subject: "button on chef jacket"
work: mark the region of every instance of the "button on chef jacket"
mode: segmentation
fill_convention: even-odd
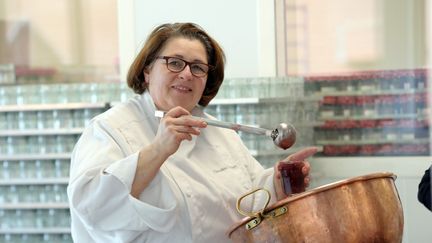
[[[214,243],[229,242],[227,230],[244,217],[236,211],[236,199],[253,189],[260,187],[268,189],[272,196],[271,203],[276,202],[273,181],[273,168],[265,169],[255,160],[234,131],[227,129],[209,126],[201,130],[201,134],[193,137],[193,141],[183,141],[178,150],[165,161],[156,176],[140,195],[139,199],[132,197],[130,193],[137,165],[139,150],[152,142],[158,129],[159,119],[154,116],[155,106],[149,94],[144,93],[116,106],[92,119],[77,143],[72,153],[70,179],[67,190],[70,204],[72,237],[77,243],[140,242],[197,242]],[[244,211],[262,209],[266,196],[262,193],[257,193],[252,196],[246,197],[241,206]],[[202,107],[195,107],[191,113],[196,116],[215,119],[203,112]]]

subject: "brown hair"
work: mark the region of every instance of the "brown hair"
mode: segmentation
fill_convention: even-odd
[[[201,98],[198,103],[203,106],[207,106],[210,101],[215,97],[224,79],[224,74],[225,56],[223,50],[215,40],[211,37],[198,25],[191,23],[174,23],[172,24],[163,24],[155,28],[148,37],[143,47],[131,65],[127,75],[127,82],[129,87],[134,90],[135,93],[142,94],[147,88],[144,75],[144,70],[148,68],[154,61],[161,50],[170,38],[177,37],[183,37],[195,40],[199,40],[205,47],[208,59],[208,64],[214,67],[208,72],[206,85]]]

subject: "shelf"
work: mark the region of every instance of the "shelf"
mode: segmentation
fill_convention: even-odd
[[[318,127],[326,125],[324,121],[317,121],[315,122],[307,122],[297,123],[293,123],[293,124],[295,128],[312,127]]]
[[[0,155],[0,161],[8,160],[9,161],[31,160],[43,160],[62,159],[70,159],[71,155],[70,153],[48,153],[46,154],[22,154],[4,155]]]
[[[213,105],[229,105],[250,104],[261,104],[266,103],[264,104],[278,103],[282,103],[290,101],[294,102],[295,101],[304,101],[308,102],[313,101],[319,101],[323,98],[319,96],[315,96],[311,97],[285,97],[263,98],[236,98],[216,99],[211,101],[210,106]]]
[[[84,128],[61,128],[55,129],[57,128],[53,128],[51,129],[39,129],[11,130],[0,130],[0,137],[13,136],[29,136],[48,135],[72,135],[81,134],[84,130]]]
[[[294,152],[291,150],[250,150],[251,155],[254,156],[274,156],[283,155],[287,155]]]
[[[412,139],[405,139],[397,138],[395,139],[374,139],[368,140],[364,139],[360,140],[348,140],[344,141],[326,140],[317,140],[316,144],[325,145],[367,145],[388,144],[429,144],[429,140],[428,138],[424,139],[420,139],[416,138]]]
[[[426,118],[427,117],[420,116],[417,114],[384,114],[380,115],[360,116],[354,116],[356,115],[350,116],[333,116],[323,117],[317,118],[321,121],[342,120],[371,120],[392,119],[410,119],[425,120]]]
[[[5,185],[40,185],[59,184],[68,184],[69,180],[69,178],[29,178],[27,179],[16,178],[12,179],[6,179],[0,180],[0,186]]]
[[[276,156],[287,155],[295,153],[307,147],[301,147],[299,148],[295,147],[285,150],[279,149],[261,150],[250,150],[251,155],[254,156]],[[318,148],[318,152],[319,152],[323,151],[323,147],[321,146],[314,146]]]
[[[58,110],[64,110],[87,109],[97,109],[102,108],[109,107],[109,103],[66,103],[62,104],[32,104],[10,105],[5,105],[0,107],[0,112],[8,112],[29,111],[35,111]]]
[[[0,229],[0,234],[70,234],[72,230],[68,227],[55,227],[57,228],[51,227],[53,228],[22,228],[4,229]]]
[[[0,204],[0,209],[10,210],[17,209],[69,209],[69,205],[67,202],[57,203],[49,202],[45,202],[47,203],[4,203]]]
[[[325,124],[324,120],[319,122],[305,122],[299,123],[295,122],[291,123],[294,127],[295,128],[312,128],[322,126],[326,125]],[[269,128],[269,126],[256,125],[248,124],[243,124],[243,125],[252,127],[256,128],[260,128],[268,130],[272,130],[275,128]]]
[[[312,95],[327,96],[368,96],[387,95],[395,95],[416,94],[420,94],[427,93],[426,89],[421,90],[415,89],[406,89],[384,90],[379,90],[375,89],[373,90],[369,90],[347,91],[331,91],[317,92]]]

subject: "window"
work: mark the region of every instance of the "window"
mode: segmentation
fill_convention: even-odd
[[[426,24],[425,1],[409,1],[401,0],[389,1],[367,0],[361,2],[341,0],[317,1],[295,0],[276,0],[278,75],[328,73],[380,69],[394,69],[417,68],[426,66]]]
[[[14,0],[0,0],[0,54],[1,74],[0,83],[36,83],[59,82],[100,82],[118,80],[118,45],[117,22],[117,2],[113,0],[40,0],[36,1]]]

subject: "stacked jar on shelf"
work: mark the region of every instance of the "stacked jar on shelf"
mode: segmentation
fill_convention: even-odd
[[[10,86],[0,86],[0,93],[5,94],[0,100],[0,242],[57,242],[66,243],[72,242],[70,234],[70,219],[68,202],[66,190],[69,175],[70,159],[70,154],[76,141],[91,118],[107,109],[112,101],[124,100],[131,93],[123,88],[126,84],[114,83],[75,83],[73,84],[50,84]]]
[[[16,81],[15,68],[13,64],[0,64],[0,85],[9,84],[14,84]]]
[[[83,129],[83,125],[93,116],[105,110],[105,104],[96,105],[92,104],[82,104],[81,109],[76,106],[42,104],[44,105],[24,105],[16,106],[12,105],[0,107],[0,115],[1,119],[0,132],[0,238],[16,242],[23,242],[24,238],[28,242],[72,242],[70,235],[70,220],[66,190],[69,173],[70,152]],[[88,113],[92,115],[73,115],[78,113]],[[26,119],[31,117],[36,119]]]
[[[354,155],[429,155],[429,122],[426,116],[427,102],[427,70],[420,69],[412,70],[390,70],[349,73],[338,75],[311,76],[306,78],[306,89],[310,95],[321,95],[324,99],[320,102],[319,115],[319,120],[324,121],[323,125],[315,128],[316,143],[323,146],[323,154],[331,156]]]

